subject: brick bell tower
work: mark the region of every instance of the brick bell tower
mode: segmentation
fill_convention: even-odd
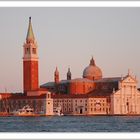
[[[23,81],[24,79],[23,84],[24,92],[26,95],[27,91],[31,91],[36,90],[39,88],[38,75],[38,52],[37,41],[36,43],[32,27],[31,21],[31,17],[29,17],[29,23],[26,39],[26,41],[23,46],[23,53],[24,51],[23,58]]]

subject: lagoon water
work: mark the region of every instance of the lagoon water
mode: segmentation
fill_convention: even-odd
[[[140,116],[59,116],[55,116],[51,117],[0,117],[0,132],[140,132]]]

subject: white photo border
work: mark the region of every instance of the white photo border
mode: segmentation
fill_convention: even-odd
[[[0,139],[4,140],[9,139],[15,140],[26,139],[31,139],[35,140],[40,139],[44,140],[45,139],[53,140],[56,139],[60,140],[69,139],[81,139],[79,140],[88,139],[97,139],[103,140],[106,139],[106,140],[119,139],[135,140],[140,139],[140,133],[99,133],[90,132],[90,133],[51,133],[53,132],[47,133],[37,133],[39,132],[31,133],[11,133],[5,132],[7,133],[0,133]],[[140,1],[0,1],[0,8],[3,7],[140,7]]]

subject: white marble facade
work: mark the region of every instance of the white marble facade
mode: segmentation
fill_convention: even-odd
[[[111,108],[111,112],[109,113],[114,114],[122,114],[120,115],[127,114],[140,114],[140,91],[138,90],[137,89],[137,82],[136,78],[134,78],[130,75],[128,74],[125,78],[121,78],[123,79],[119,82],[119,90],[115,91],[112,95],[111,93],[111,102],[110,106]]]

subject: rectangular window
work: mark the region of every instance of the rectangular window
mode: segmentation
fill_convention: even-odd
[[[32,48],[32,53],[35,54],[36,54],[36,48]]]
[[[26,48],[25,51],[26,54],[30,54],[30,48]]]

